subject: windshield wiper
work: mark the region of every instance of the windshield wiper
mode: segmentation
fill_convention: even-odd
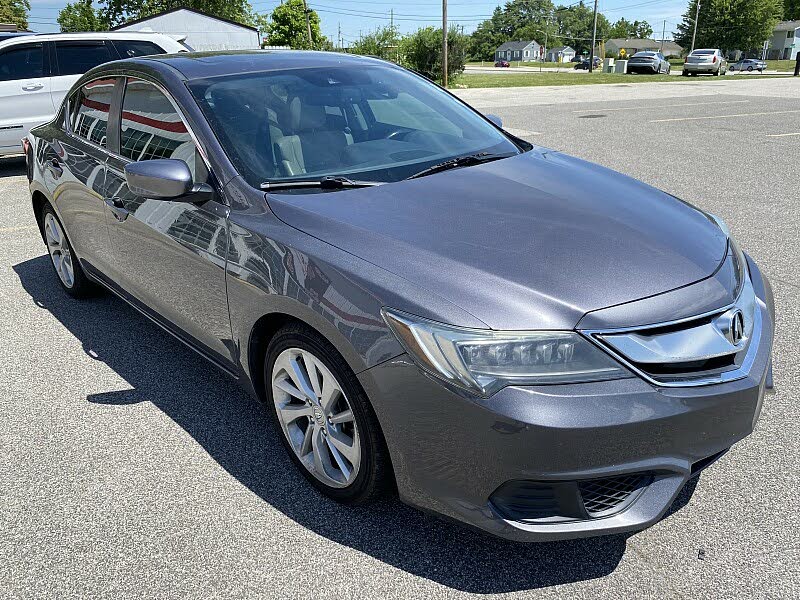
[[[304,180],[283,180],[263,182],[259,187],[263,190],[289,189],[318,187],[322,189],[336,189],[351,188],[370,187],[384,184],[381,182],[352,180],[343,176],[326,176],[318,179]]]
[[[412,175],[405,179],[413,179],[456,168],[464,167],[506,158],[515,155],[510,153],[500,154],[494,154],[487,152],[481,152],[473,154],[459,156],[434,165]]]

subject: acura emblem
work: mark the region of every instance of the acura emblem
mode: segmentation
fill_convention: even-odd
[[[744,336],[744,317],[742,311],[737,309],[730,315],[730,323],[727,334],[729,341],[734,345],[738,345],[742,340]]]

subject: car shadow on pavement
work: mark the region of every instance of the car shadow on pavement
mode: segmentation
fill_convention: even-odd
[[[24,156],[13,156],[15,157],[0,158],[0,178],[6,177],[23,176],[26,174],[26,168]]]
[[[80,302],[69,298],[59,286],[46,254],[13,266],[21,283],[36,304],[59,320],[82,344],[87,355],[107,364],[134,389],[93,394],[86,399],[95,404],[121,405],[151,402],[194,438],[231,476],[291,519],[314,532],[405,571],[455,589],[475,593],[500,593],[538,588],[606,576],[616,568],[625,553],[627,535],[535,544],[511,543],[423,513],[392,499],[363,507],[344,507],[320,495],[302,478],[288,458],[263,404],[241,391],[237,384],[110,293]],[[689,484],[672,508],[673,513],[687,503],[695,487]]]

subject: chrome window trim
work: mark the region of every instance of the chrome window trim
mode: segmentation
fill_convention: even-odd
[[[596,329],[578,330],[578,332],[595,345],[621,363],[634,373],[649,383],[658,387],[673,388],[699,387],[735,381],[747,377],[751,370],[760,345],[763,327],[763,314],[766,309],[765,303],[756,294],[755,299],[754,321],[752,333],[742,362],[737,368],[710,376],[688,379],[681,381],[660,381],[645,372],[608,344],[601,341],[600,336],[632,331],[643,332],[648,330],[677,325],[716,315],[720,315],[735,307],[738,307],[738,301],[717,309],[689,317],[671,321],[635,327],[630,327],[611,329]]]

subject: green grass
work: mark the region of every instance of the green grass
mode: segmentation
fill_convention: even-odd
[[[542,73],[506,74],[492,74],[466,73],[461,75],[451,83],[451,88],[487,88],[510,87],[554,86],[575,85],[610,84],[629,84],[655,82],[662,82],[685,83],[703,81],[715,78],[701,77],[686,78],[666,75],[643,75],[594,73],[590,74],[542,72]],[[771,76],[751,75],[750,78],[769,77]]]

